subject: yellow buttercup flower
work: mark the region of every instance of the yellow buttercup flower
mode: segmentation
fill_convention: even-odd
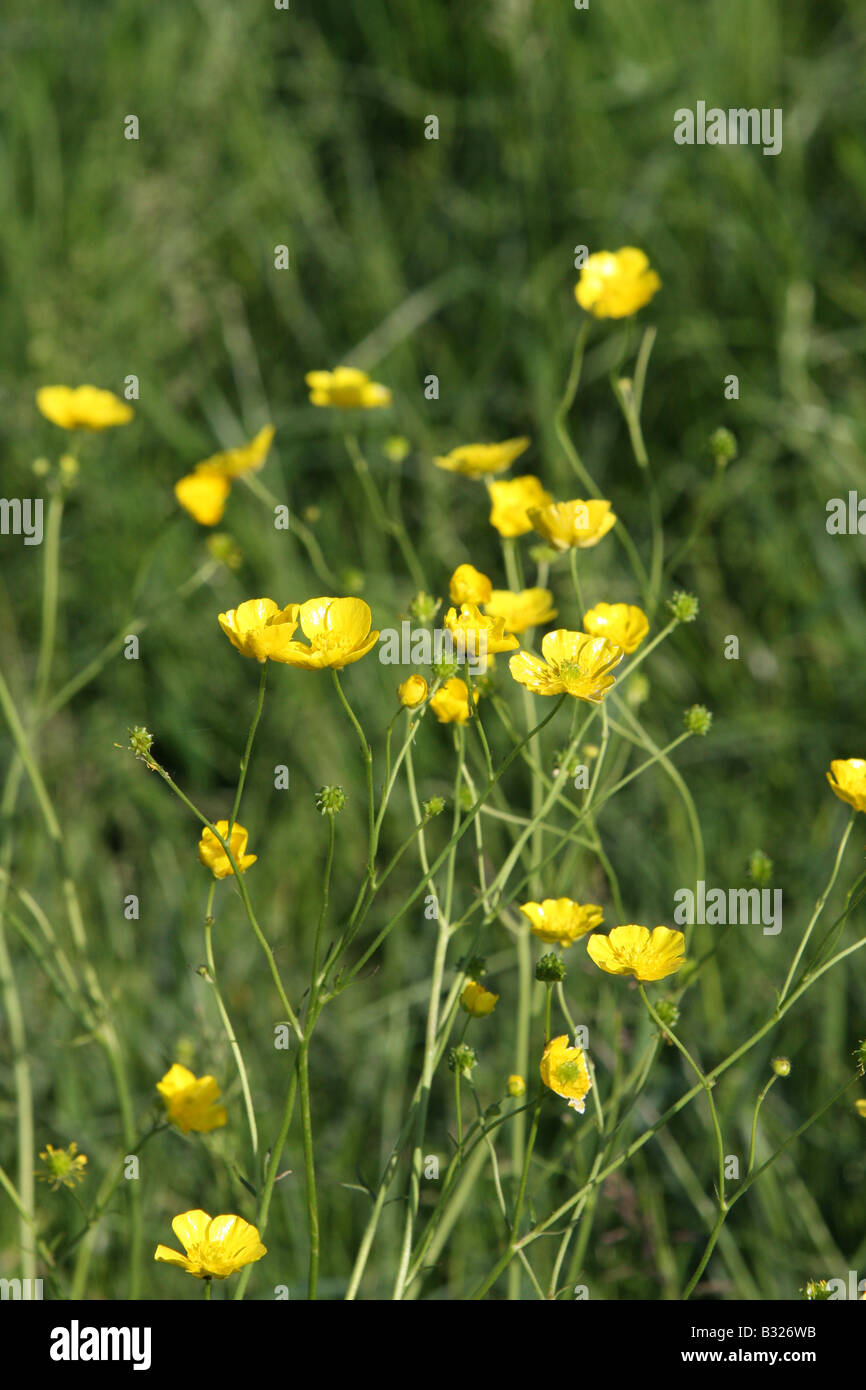
[[[306,669],[342,668],[359,660],[373,649],[379,638],[379,630],[371,631],[372,614],[369,606],[363,599],[352,597],[340,598],[322,597],[307,601],[299,606],[297,614],[301,629],[309,644],[293,641],[284,648],[278,659],[288,664]]]
[[[230,479],[239,477],[248,472],[260,470],[264,464],[274,436],[274,426],[268,425],[262,428],[251,441],[240,447],[216,453],[196,466],[196,472],[218,473]]]
[[[535,587],[516,592],[505,590],[494,590],[484,605],[488,616],[502,619],[506,633],[521,633],[531,628],[547,623],[557,616],[557,611],[553,606],[553,595],[549,589]]]
[[[473,1017],[483,1017],[489,1015],[495,1007],[500,996],[485,989],[484,986],[474,981],[469,981],[462,992],[460,998],[460,1003],[463,1009]]]
[[[525,1094],[526,1086],[524,1079],[520,1074],[511,1074],[507,1079],[506,1088],[509,1096],[516,1098],[520,1098]]]
[[[489,521],[502,537],[513,538],[527,533],[533,528],[528,516],[529,509],[542,508],[553,502],[553,496],[542,485],[539,479],[533,475],[524,475],[512,479],[492,481],[488,486],[492,505]]]
[[[477,658],[481,660],[500,652],[516,650],[519,646],[517,638],[505,632],[504,619],[482,614],[476,604],[467,603],[462,605],[459,616],[455,608],[450,608],[444,618],[444,626],[457,640],[457,644],[470,660]]]
[[[601,924],[603,920],[602,907],[591,904],[583,905],[564,897],[556,899],[546,899],[541,902],[530,902],[521,906],[520,911],[530,920],[532,933],[545,943],[559,945],[565,949]]]
[[[621,603],[611,604],[599,603],[584,615],[583,625],[585,631],[595,636],[605,637],[621,647],[628,654],[633,653],[645,638],[649,630],[649,623],[645,614],[638,606]]]
[[[215,526],[221,521],[225,510],[225,505],[231,490],[230,478],[218,472],[212,472],[200,468],[192,473],[184,476],[174,486],[175,497],[180,504],[199,524],[206,526]]]
[[[82,429],[97,431],[127,423],[134,417],[133,408],[111,392],[88,385],[75,388],[60,386],[43,387],[36,393],[37,408],[46,419],[67,430]]]
[[[842,800],[859,812],[866,812],[866,759],[852,758],[845,760],[835,760],[831,762],[831,769],[826,775],[833,791]]]
[[[199,1209],[188,1211],[175,1217],[171,1223],[174,1234],[184,1249],[185,1255],[160,1243],[153,1259],[178,1266],[199,1279],[225,1279],[241,1268],[262,1258],[267,1252],[256,1227],[237,1215],[224,1214],[211,1218],[209,1214]]]
[[[617,517],[611,510],[611,504],[608,500],[592,499],[588,500],[575,499],[530,509],[528,515],[532,526],[551,546],[560,551],[576,548],[589,548],[595,546],[615,525]]]
[[[543,659],[522,650],[510,659],[509,666],[513,678],[535,693],[544,696],[565,694],[599,704],[616,679],[610,672],[621,661],[624,654],[622,648],[604,638],[562,629],[557,629],[546,634],[542,641]]]
[[[210,526],[217,525],[222,518],[233,480],[250,471],[257,471],[263,466],[274,435],[274,428],[270,425],[262,428],[250,442],[243,446],[218,453],[197,464],[192,473],[186,475],[177,482],[174,489],[177,500],[199,524]]]
[[[453,722],[464,725],[470,717],[469,692],[467,684],[457,676],[446,681],[430,700],[430,708],[440,723]],[[474,691],[475,704],[478,699],[478,692]]]
[[[297,628],[300,606],[295,603],[282,608],[269,597],[244,601],[237,608],[218,615],[220,627],[236,649],[246,656],[262,662],[268,659],[286,661],[285,653]]]
[[[339,366],[332,371],[313,371],[306,374],[305,380],[310,390],[310,401],[314,406],[328,407],[368,409],[387,406],[392,401],[392,393],[386,386],[372,381],[367,373],[355,368]]]
[[[414,708],[423,702],[426,697],[428,688],[426,679],[420,675],[414,674],[399,685],[397,693],[401,704],[407,708]]]
[[[486,604],[492,594],[492,584],[489,578],[470,564],[466,563],[457,567],[451,577],[449,588],[449,595],[453,603],[460,605],[468,603]]]
[[[603,251],[590,256],[582,267],[580,279],[574,289],[578,305],[599,318],[620,318],[632,315],[645,306],[662,285],[658,274],[651,269],[646,254],[637,248],[624,247],[615,252]]]
[[[157,1084],[157,1089],[163,1097],[168,1118],[185,1134],[191,1131],[206,1133],[227,1123],[227,1110],[216,1102],[220,1099],[220,1090],[214,1077],[209,1074],[197,1079],[190,1070],[176,1062]]]
[[[212,872],[215,878],[222,879],[234,874],[234,870],[226,852],[216,835],[207,826],[203,831],[199,844],[199,861]],[[235,821],[229,840],[232,855],[242,874],[257,860],[257,856],[246,854],[248,831]],[[223,840],[228,839],[228,820],[221,820],[215,823],[216,830]]]
[[[448,471],[456,472],[471,478],[478,478],[503,471],[528,448],[530,441],[528,437],[519,437],[495,444],[484,443],[460,446],[452,450],[447,455],[434,457],[434,463],[439,467]]]
[[[561,1035],[547,1043],[540,1064],[540,1073],[543,1084],[558,1095],[567,1099],[570,1107],[583,1115],[585,1108],[585,1098],[591,1087],[592,1083],[583,1049],[577,1046],[570,1046],[567,1035]]]
[[[624,925],[613,928],[609,935],[593,934],[586,943],[589,957],[603,970],[614,975],[632,975],[639,981],[656,981],[675,973],[684,963],[684,933],[658,925],[651,933],[648,928],[638,925]]]
[[[56,1149],[50,1144],[38,1154],[45,1166],[43,1170],[36,1170],[37,1180],[49,1183],[52,1191],[58,1191],[62,1185],[73,1190],[77,1183],[83,1181],[86,1176],[87,1155],[77,1153],[77,1144],[73,1141],[64,1149]]]
[[[859,1099],[855,1101],[855,1108],[857,1112],[861,1117],[866,1118],[866,1099]]]

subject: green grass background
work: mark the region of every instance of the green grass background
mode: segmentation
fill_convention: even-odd
[[[560,497],[577,492],[552,427],[580,314],[573,299],[573,247],[645,247],[664,287],[642,319],[658,325],[643,421],[672,547],[686,534],[713,475],[705,441],[722,424],[740,440],[717,515],[669,581],[699,595],[702,616],[651,659],[647,727],[660,743],[675,736],[683,707],[700,700],[717,716],[710,738],[689,743],[678,759],[702,815],[710,884],[745,887],[748,856],[759,845],[773,858],[786,908],[780,936],[731,927],[718,949],[724,1009],[707,1018],[698,989],[686,995],[681,1034],[711,1066],[768,1015],[845,820],[823,777],[830,758],[863,755],[864,539],[826,534],[825,502],[864,485],[866,289],[861,236],[866,177],[863,7],[852,0],[610,0],[578,13],[566,0],[471,0],[453,7],[412,0],[295,0],[287,13],[259,3],[29,5],[12,0],[0,26],[0,251],[4,288],[0,367],[3,496],[36,495],[31,462],[67,443],[34,409],[39,384],[90,382],[117,390],[135,372],[142,390],[134,425],[89,440],[65,519],[56,687],[82,667],[134,612],[155,611],[136,663],[118,656],[39,736],[40,759],[73,853],[95,956],[113,998],[142,1118],[179,1046],[227,1089],[235,1138],[158,1137],[141,1165],[145,1247],[169,1238],[169,1217],[191,1205],[252,1215],[250,1200],[219,1159],[241,1141],[242,1107],[218,1019],[200,977],[205,874],[196,861],[197,827],[159,781],[117,748],[132,723],[150,727],[159,759],[214,818],[226,814],[254,698],[256,673],[220,636],[215,614],[254,594],[296,601],[324,591],[294,536],[275,531],[260,500],[236,486],[224,520],[245,558],[179,607],[169,597],[206,560],[205,533],[175,506],[172,483],[200,459],[273,421],[278,434],[262,481],[309,524],[343,592],[363,592],[380,627],[398,624],[415,590],[396,548],[373,528],[330,413],[308,406],[303,373],[350,359],[393,387],[394,407],[363,422],[372,472],[386,486],[385,437],[404,433],[414,450],[400,469],[403,504],[431,592],[444,596],[452,567],[469,557],[504,587],[505,576],[481,489],[433,469],[430,455],[469,440],[532,436],[525,462]],[[432,926],[414,909],[367,976],[326,1013],[312,1059],[324,1242],[323,1294],[339,1297],[367,1213],[367,1198],[343,1185],[375,1181],[417,1075]],[[363,865],[363,789],[357,747],[324,676],[274,667],[242,816],[260,860],[248,881],[287,981],[307,978],[326,835],[312,796],[323,783],[342,783],[351,800],[340,822],[333,921],[350,907]],[[856,1087],[736,1209],[703,1288],[712,1297],[794,1298],[807,1277],[866,1270],[863,1192],[866,1128],[851,1107]],[[713,1164],[705,1110],[696,1102],[603,1189],[584,1277],[593,1298],[669,1298],[682,1283],[705,1225]],[[866,1024],[866,989],[860,956],[832,975],[717,1088],[729,1152],[745,1154],[752,1101],[777,1051],[794,1062],[763,1108],[766,1143],[777,1145],[842,1081]],[[37,1143],[79,1141],[97,1182],[120,1142],[113,1093],[101,1053],[80,1040],[31,959],[14,943],[36,1093]],[[613,801],[598,822],[634,922],[666,921],[694,866],[680,800],[656,772]],[[264,1139],[276,1132],[288,1063],[269,1043],[277,1006],[235,895],[220,888],[215,944],[228,1004],[249,1058]],[[623,339],[617,327],[594,331],[573,422],[582,456],[642,546],[650,536],[643,487],[607,380]],[[38,644],[41,551],[0,538],[0,662],[21,709],[27,712]],[[784,152],[676,146],[672,112],[697,102],[784,109]],[[274,1254],[254,1271],[249,1295],[267,1298],[280,1282],[302,1297],[306,1246],[301,1154],[293,1132],[267,1238]],[[501,1232],[487,1181],[458,1223],[426,1296],[457,1298],[493,1265]],[[493,1101],[513,1063],[514,960],[510,937],[494,925],[485,943],[501,1006],[477,1032],[479,1092]],[[638,998],[591,967],[578,947],[566,988],[599,1056],[638,1024]],[[62,909],[51,853],[28,792],[14,815],[15,875],[59,921]],[[401,674],[368,658],[345,675],[371,739],[381,740]],[[118,1199],[97,1239],[89,1295],[124,1297],[126,1214]],[[421,795],[450,794],[450,734],[428,721],[416,750]],[[589,598],[638,598],[617,546],[602,545],[582,569]],[[389,1208],[362,1292],[387,1297],[398,1246],[401,1205]],[[0,1030],[1,1161],[14,1169],[13,1097],[7,1029]],[[661,1110],[687,1087],[680,1060],[668,1049],[651,1077],[646,1099]],[[447,1073],[434,1091],[427,1149],[446,1157],[453,1114]],[[198,1297],[200,1289],[171,1269],[146,1265],[146,1297]],[[589,899],[607,891],[590,861],[580,858],[555,891]],[[2,1203],[3,1273],[16,1272],[17,1219]],[[46,1222],[76,1225],[75,1206],[40,1189]],[[552,579],[565,625],[579,625],[566,573]],[[410,812],[399,793],[382,854],[398,845]],[[568,1196],[570,1178],[540,1165],[538,1191]],[[857,823],[842,878],[845,886],[862,866],[863,830]],[[458,901],[472,901],[472,853],[463,849]],[[549,1108],[544,1153],[558,1153],[560,1118]],[[291,767],[290,792],[272,789],[277,763]],[[123,919],[125,894],[140,895],[140,921]],[[518,772],[508,785],[519,813],[528,791]],[[273,269],[274,245],[290,247],[291,270]],[[740,637],[740,661],[723,659],[726,635]],[[125,115],[139,116],[140,140],[123,139]],[[424,400],[426,374],[439,375],[440,400]],[[427,114],[439,116],[440,140],[422,138]],[[740,400],[723,399],[727,374],[739,375]],[[390,902],[414,882],[408,862]],[[489,831],[492,857],[508,843]]]

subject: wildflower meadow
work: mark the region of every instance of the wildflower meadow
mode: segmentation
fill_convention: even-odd
[[[5,1298],[69,1302],[527,1301],[803,1304],[866,1298],[866,728],[864,722],[866,476],[862,237],[864,11],[853,3],[491,0],[430,8],[418,0],[175,6],[120,1],[44,12],[16,2],[1,22],[4,300],[0,611],[0,1283]]]

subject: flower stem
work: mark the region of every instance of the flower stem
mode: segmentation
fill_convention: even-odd
[[[358,736],[365,768],[368,808],[368,853],[367,876],[371,885],[375,879],[375,856],[377,844],[372,752],[362,727],[345,694],[336,668],[331,668],[332,678],[340,700]]]
[[[815,907],[788,972],[779,997],[779,1004],[784,1003],[798,966],[814,928],[821,914],[838,875],[846,846],[853,827],[856,812],[852,810],[840,842],[830,877],[816,903]]]
[[[310,1250],[308,1284],[308,1299],[316,1300],[320,1249],[319,1222],[314,1157],[309,1077],[309,1057],[310,1033],[308,1024],[308,1031],[301,1043],[299,1050],[298,1065],[306,1196]]]
[[[156,772],[201,824],[210,830],[221,846],[232,867],[237,886],[250,924],[265,955],[274,984],[282,1006],[298,1038],[302,1039],[303,1033],[295,1012],[287,998],[271,948],[256,918],[244,879],[235,859],[230,843],[184,793],[166,770],[151,757],[147,757],[146,764],[151,770]]]
[[[777,1079],[777,1075],[774,1073],[759,1092],[754,1109],[751,1131],[747,1176],[751,1173],[754,1166],[759,1111],[766,1096]]]
[[[234,1058],[241,1086],[252,1148],[253,1168],[258,1183],[258,1137],[255,1113],[247,1072],[242,1052],[223,1000],[218,981],[214,957],[212,939],[213,918],[211,914],[214,894],[216,884],[215,879],[210,885],[205,913],[205,946],[209,983],[213,990],[223,1028]]]
[[[268,663],[265,661],[261,663],[261,671],[255,710],[249,730],[244,753],[240,766],[240,772],[226,838],[230,841],[232,830],[238,816],[253,744],[260,719],[263,705],[266,684]]]

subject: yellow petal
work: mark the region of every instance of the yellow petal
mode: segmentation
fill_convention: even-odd
[[[211,1220],[210,1215],[201,1209],[193,1209],[175,1217],[172,1221],[172,1228],[175,1235],[187,1252],[195,1244],[199,1243],[205,1239],[208,1226]]]
[[[194,1074],[182,1065],[175,1062],[156,1087],[163,1096],[169,1097],[193,1084],[195,1080]]]
[[[154,1256],[154,1260],[168,1263],[182,1268],[186,1270],[190,1270],[190,1263],[186,1256],[177,1251],[170,1248],[163,1244],[157,1246]]]
[[[217,525],[223,516],[226,502],[231,490],[231,483],[229,479],[218,474],[204,471],[197,471],[178,480],[174,487],[175,496],[180,505],[201,525],[210,526]]]

